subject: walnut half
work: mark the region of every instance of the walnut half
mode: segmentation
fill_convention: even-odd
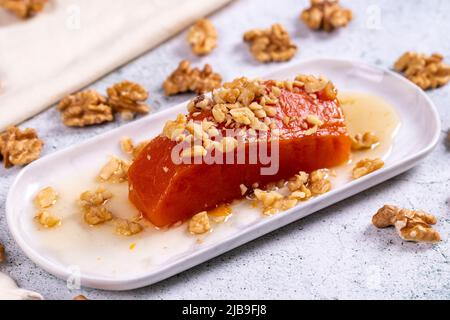
[[[31,17],[43,10],[48,0],[0,0],[0,6],[12,12],[18,17],[22,19],[26,19]]]
[[[401,238],[407,241],[424,242],[430,242],[432,243],[440,241],[440,234],[430,226],[437,223],[436,217],[430,214],[424,212],[398,208],[398,207],[390,205],[385,205],[372,217],[372,224],[378,228],[385,228],[394,225],[398,233]]]
[[[177,69],[164,81],[163,86],[166,95],[169,96],[187,92],[194,92],[198,94],[202,94],[213,90],[221,86],[222,78],[218,73],[215,73],[210,65],[206,64],[202,71],[198,68],[192,68],[191,63],[187,60],[182,60]]]
[[[281,62],[290,60],[297,53],[297,46],[292,41],[286,29],[280,24],[274,24],[268,29],[254,29],[249,31],[244,34],[244,41],[250,44],[250,50],[253,56],[259,61],[264,63],[271,62]]]
[[[110,122],[114,120],[112,109],[106,102],[106,98],[96,91],[94,90],[88,90],[86,91],[80,92],[66,97],[61,100],[58,106],[58,110],[61,111],[63,123],[67,126],[76,127],[82,127],[106,122]]]
[[[188,42],[191,46],[193,52],[198,55],[206,55],[210,53],[213,49],[217,47],[217,31],[211,21],[207,19],[200,19],[190,28],[187,37]]]
[[[128,81],[124,81],[119,83],[118,83],[107,89],[108,99],[108,103],[115,112],[119,112],[124,119],[130,119],[134,118],[135,114],[145,114],[150,111],[150,107],[143,102],[148,98],[148,91],[144,87],[139,84]]]
[[[0,155],[3,157],[4,165],[7,168],[17,165],[22,166],[27,164],[39,158],[44,142],[39,139],[35,130],[28,128],[23,131],[13,125],[4,132],[0,134]]]
[[[424,90],[433,89],[446,85],[450,80],[450,66],[443,63],[443,56],[436,53],[428,56],[414,52],[406,52],[395,62],[394,69],[399,72],[403,72],[404,76]]]
[[[339,3],[339,0],[310,0],[311,7],[304,10],[301,15],[301,20],[303,20],[308,27],[312,29],[317,30],[321,29],[327,32],[330,32],[336,29],[341,27],[345,27],[352,19],[352,10],[342,8]]]

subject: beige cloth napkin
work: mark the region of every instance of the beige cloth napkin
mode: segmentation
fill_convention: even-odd
[[[111,71],[159,44],[188,26],[197,19],[207,15],[232,0],[70,0],[50,0],[44,11],[28,21],[20,20],[0,9],[0,132],[9,125],[19,123],[47,108],[67,94],[76,91],[89,84]]]

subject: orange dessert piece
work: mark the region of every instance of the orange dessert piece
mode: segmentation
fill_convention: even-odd
[[[129,169],[129,199],[155,226],[164,227],[190,218],[196,214],[243,197],[254,186],[263,187],[268,183],[290,178],[300,171],[309,172],[342,164],[349,159],[351,142],[333,84],[326,79],[309,76],[298,76],[295,81],[289,82],[249,80],[240,78],[215,91],[211,98],[200,96],[189,103],[187,116],[179,115],[176,121],[168,121],[162,134],[151,141],[139,154]],[[173,151],[180,143],[194,140],[201,143],[182,151],[180,159],[188,159],[191,163],[174,162]],[[267,147],[270,163],[265,162],[253,151],[257,148]],[[202,160],[209,156],[222,157],[224,163],[213,163]],[[233,135],[227,138],[217,138],[228,130],[233,129]],[[269,174],[260,169],[274,167]]]

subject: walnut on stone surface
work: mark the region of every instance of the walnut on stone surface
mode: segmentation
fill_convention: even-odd
[[[435,216],[425,212],[399,208],[392,205],[385,205],[372,217],[372,224],[378,228],[384,228],[394,226],[402,239],[407,241],[422,242],[428,242],[433,243],[441,240],[439,233],[430,226],[437,223],[437,220]]]
[[[315,30],[319,30],[321,29],[327,32],[330,32],[338,28],[345,27],[352,19],[353,15],[351,10],[340,7],[339,0],[310,0],[311,7],[303,11],[300,17],[309,28]]]
[[[0,6],[9,11],[15,14],[18,18],[25,19],[29,18],[35,15],[44,9],[44,7],[49,0],[0,0]]]
[[[0,154],[3,159],[5,168],[9,168],[15,165],[22,166],[27,164],[39,158],[44,142],[38,138],[36,130],[28,128],[22,131],[18,127],[12,126],[2,133],[0,133]]]
[[[215,73],[210,65],[206,64],[202,71],[198,68],[192,68],[191,63],[187,60],[182,60],[177,69],[164,81],[163,86],[166,95],[169,96],[187,92],[194,92],[198,94],[202,94],[213,90],[221,86],[222,78],[218,73]]]
[[[210,53],[213,49],[217,47],[217,31],[211,21],[207,19],[200,19],[190,28],[187,37],[188,42],[191,46],[193,52],[197,55],[206,55]]]
[[[253,56],[259,61],[264,63],[288,61],[297,53],[297,46],[292,41],[286,29],[280,24],[274,24],[268,29],[254,29],[249,31],[244,34],[244,41],[250,44],[250,50]]]
[[[114,112],[119,112],[124,119],[132,119],[137,114],[145,114],[150,111],[150,107],[144,103],[149,96],[148,92],[144,87],[139,84],[133,82],[127,81],[122,82],[118,83],[107,89],[108,99],[107,101],[109,106],[113,109]]]
[[[450,80],[450,66],[444,63],[443,62],[443,55],[435,53],[430,56],[413,52],[405,52],[396,62],[394,66],[395,70],[403,73],[406,78],[417,85],[424,90],[434,89],[446,85]]]
[[[67,126],[74,127],[81,127],[109,122],[114,120],[112,109],[107,103],[106,98],[96,91],[94,90],[88,90],[80,92],[67,96],[61,100],[58,106],[58,110],[61,111],[63,123]]]

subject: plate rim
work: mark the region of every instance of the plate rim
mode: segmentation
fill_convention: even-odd
[[[270,218],[262,220],[221,242],[201,248],[179,260],[174,261],[149,273],[142,275],[117,279],[95,276],[80,276],[81,286],[105,290],[124,291],[144,287],[156,283],[207,261],[235,248],[305,217],[374,186],[410,169],[431,153],[439,142],[441,127],[441,122],[436,106],[429,96],[420,88],[399,74],[388,69],[365,62],[356,60],[328,58],[312,58],[298,61],[294,64],[273,70],[263,77],[269,77],[274,74],[300,67],[301,65],[324,62],[343,63],[367,67],[389,74],[413,89],[427,102],[431,116],[435,123],[435,130],[429,144],[416,153],[394,164],[355,181],[351,181],[341,188],[333,190],[325,195],[311,200],[299,209],[295,207]],[[185,101],[133,122],[105,132],[81,142],[48,155],[32,163],[21,170],[9,188],[5,208],[8,227],[14,239],[26,256],[40,267],[51,274],[63,280],[69,279],[71,273],[38,253],[38,250],[33,249],[23,237],[14,221],[17,212],[12,201],[17,186],[25,175],[42,162],[47,162],[73,149],[81,148],[105,137],[114,134],[128,126],[137,126],[153,118],[163,117],[182,105],[186,105],[187,101]]]

